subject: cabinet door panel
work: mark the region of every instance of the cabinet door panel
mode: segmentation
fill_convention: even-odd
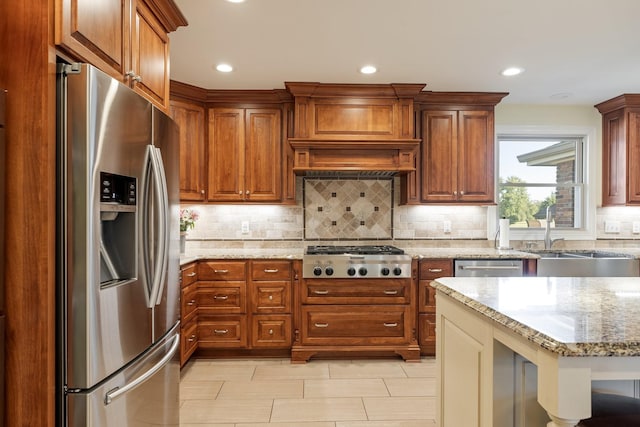
[[[490,202],[494,200],[494,157],[493,114],[488,111],[459,111],[458,153],[458,200],[472,202]]]
[[[244,143],[245,139],[244,110],[240,109],[214,108],[209,110],[209,137],[208,176],[208,199],[214,201],[241,201],[244,197],[243,177],[245,176],[244,160],[245,152]]]
[[[165,31],[157,20],[142,2],[137,2],[134,23],[132,30],[132,68],[135,75],[142,80],[133,82],[133,87],[164,110],[168,110],[169,92],[169,38]]]
[[[179,127],[180,153],[180,201],[203,201],[205,197],[205,177],[204,108],[200,106],[181,102],[172,101],[170,111],[172,117]]]
[[[251,342],[253,347],[257,348],[266,347],[271,348],[278,347],[282,347],[286,348],[291,346],[292,324],[290,315],[257,315],[252,317],[252,335]]]
[[[281,166],[282,158],[280,128],[280,111],[273,109],[247,109],[246,114],[245,148],[246,170],[246,191],[250,191],[245,198],[252,201],[279,201],[281,192]]]
[[[625,205],[626,169],[626,138],[624,114],[624,110],[619,110],[606,114],[603,119],[603,203],[604,206],[618,205]]]
[[[457,111],[425,111],[423,115],[422,190],[422,200],[427,201],[455,201],[456,181],[455,167],[457,160],[457,149],[456,144],[458,128]]]
[[[93,64],[104,71],[122,80],[128,65],[127,54],[129,50],[130,0],[62,0],[56,2],[56,43],[64,49],[77,55],[85,61]]]
[[[640,173],[638,173],[638,166],[640,163],[640,112],[629,112],[629,133],[627,153],[628,153],[628,162],[627,171],[628,179],[627,200],[628,204],[633,205],[640,204]]]

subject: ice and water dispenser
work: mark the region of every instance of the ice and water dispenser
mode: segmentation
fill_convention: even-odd
[[[100,252],[101,256],[100,275],[101,287],[106,287],[123,284],[131,280],[135,280],[137,274],[136,263],[136,217],[137,185],[136,178],[104,172],[100,172],[100,217],[101,227]]]

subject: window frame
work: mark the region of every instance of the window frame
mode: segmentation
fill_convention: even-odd
[[[563,228],[553,229],[552,238],[563,238],[567,240],[594,240],[596,236],[596,216],[597,190],[599,181],[596,166],[597,151],[596,140],[596,129],[592,127],[578,126],[515,126],[497,125],[495,136],[495,161],[497,166],[495,176],[496,202],[498,199],[500,169],[499,160],[500,140],[510,138],[514,139],[539,138],[582,138],[582,191],[582,227],[573,229]],[[510,240],[544,240],[544,228],[510,228]],[[494,236],[498,229],[499,213],[498,203],[490,209],[487,216],[488,220],[487,228],[489,236]]]

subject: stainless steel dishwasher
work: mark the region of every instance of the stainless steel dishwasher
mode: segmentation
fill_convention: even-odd
[[[523,260],[488,259],[454,259],[454,276],[459,277],[516,277],[524,275]]]

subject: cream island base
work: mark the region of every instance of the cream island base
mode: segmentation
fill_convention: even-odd
[[[436,349],[437,371],[437,425],[441,427],[475,426],[492,427],[531,426],[564,427],[574,426],[591,416],[592,380],[640,380],[640,290],[640,278],[561,278],[527,277],[523,278],[445,278],[435,281],[437,304],[437,336]],[[536,367],[537,377],[533,393],[543,410],[542,415],[527,407],[526,386],[527,365]]]

